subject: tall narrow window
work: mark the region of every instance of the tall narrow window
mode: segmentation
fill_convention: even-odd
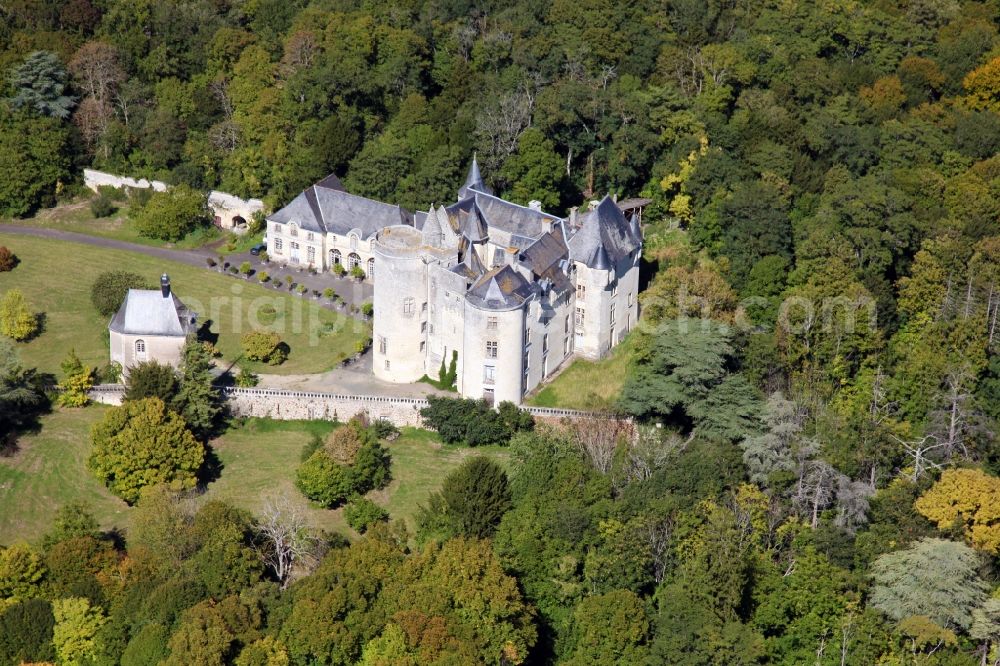
[[[577,307],[575,310],[575,324],[576,332],[582,333],[584,329],[585,319],[585,309],[581,307]]]
[[[495,384],[495,366],[484,366],[484,384]]]
[[[379,351],[382,355],[386,353],[387,345],[387,339],[383,336],[379,336]]]
[[[403,302],[403,314],[410,315],[414,313],[414,298],[405,298]]]
[[[146,346],[145,341],[140,339],[141,340],[136,340],[135,345],[135,350],[136,356],[145,356],[146,352]]]
[[[543,335],[543,343],[542,348],[543,354],[548,352],[548,348],[549,338],[548,332]]]
[[[487,329],[497,329],[498,323],[498,318],[495,316],[489,316],[487,319]]]
[[[486,358],[497,358],[498,354],[498,343],[495,341],[486,341]]]
[[[615,324],[615,303],[611,303],[610,308],[610,324],[613,325]]]
[[[577,299],[584,300],[586,295],[586,290],[585,285],[579,284],[581,285],[577,285],[576,290]]]
[[[273,242],[273,249],[275,253],[281,253],[283,246],[283,242],[281,238],[275,238]]]

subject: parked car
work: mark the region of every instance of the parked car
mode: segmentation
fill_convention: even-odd
[[[262,251],[266,251],[266,243],[261,243],[256,245],[255,245],[250,248],[250,254],[255,256],[259,255]]]

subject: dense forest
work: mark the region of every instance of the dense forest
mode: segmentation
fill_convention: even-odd
[[[275,207],[330,171],[342,175],[349,191],[419,209],[452,199],[474,151],[491,186],[517,202],[535,199],[559,213],[608,192],[647,197],[643,322],[628,340],[629,369],[615,410],[634,419],[635,432],[608,418],[568,429],[540,427],[511,436],[509,470],[472,466],[430,498],[412,535],[398,525],[376,526],[354,543],[326,534],[292,582],[264,558],[268,521],[213,502],[197,511],[168,494],[140,500],[129,533],[101,533],[82,507],[66,507],[44,543],[0,549],[0,658],[79,664],[687,664],[1000,664],[1000,355],[1000,31],[1000,4],[962,0],[875,1],[564,0],[356,2],[332,0],[14,0],[0,6],[0,58],[5,100],[0,106],[0,211],[22,216],[76,193],[83,166],[260,197]],[[0,365],[0,428],[22,428],[17,412],[31,373],[9,360]]]

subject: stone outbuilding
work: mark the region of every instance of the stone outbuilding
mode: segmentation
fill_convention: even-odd
[[[120,365],[126,377],[130,368],[145,361],[153,361],[177,367],[181,364],[183,348],[188,336],[197,333],[197,314],[189,308],[172,292],[169,277],[165,274],[161,277],[159,290],[130,289],[122,305],[109,324],[111,361]]]

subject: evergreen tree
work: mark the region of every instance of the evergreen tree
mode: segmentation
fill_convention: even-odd
[[[192,335],[186,343],[182,355],[180,386],[172,401],[173,408],[183,417],[192,433],[203,441],[219,430],[224,410],[224,405],[221,394],[213,385],[212,362],[210,352]]]
[[[14,96],[9,100],[13,107],[41,115],[64,119],[68,117],[75,104],[74,98],[66,94],[67,71],[54,53],[43,51],[36,51],[27,56],[24,62],[12,71],[10,81],[14,89]]]

